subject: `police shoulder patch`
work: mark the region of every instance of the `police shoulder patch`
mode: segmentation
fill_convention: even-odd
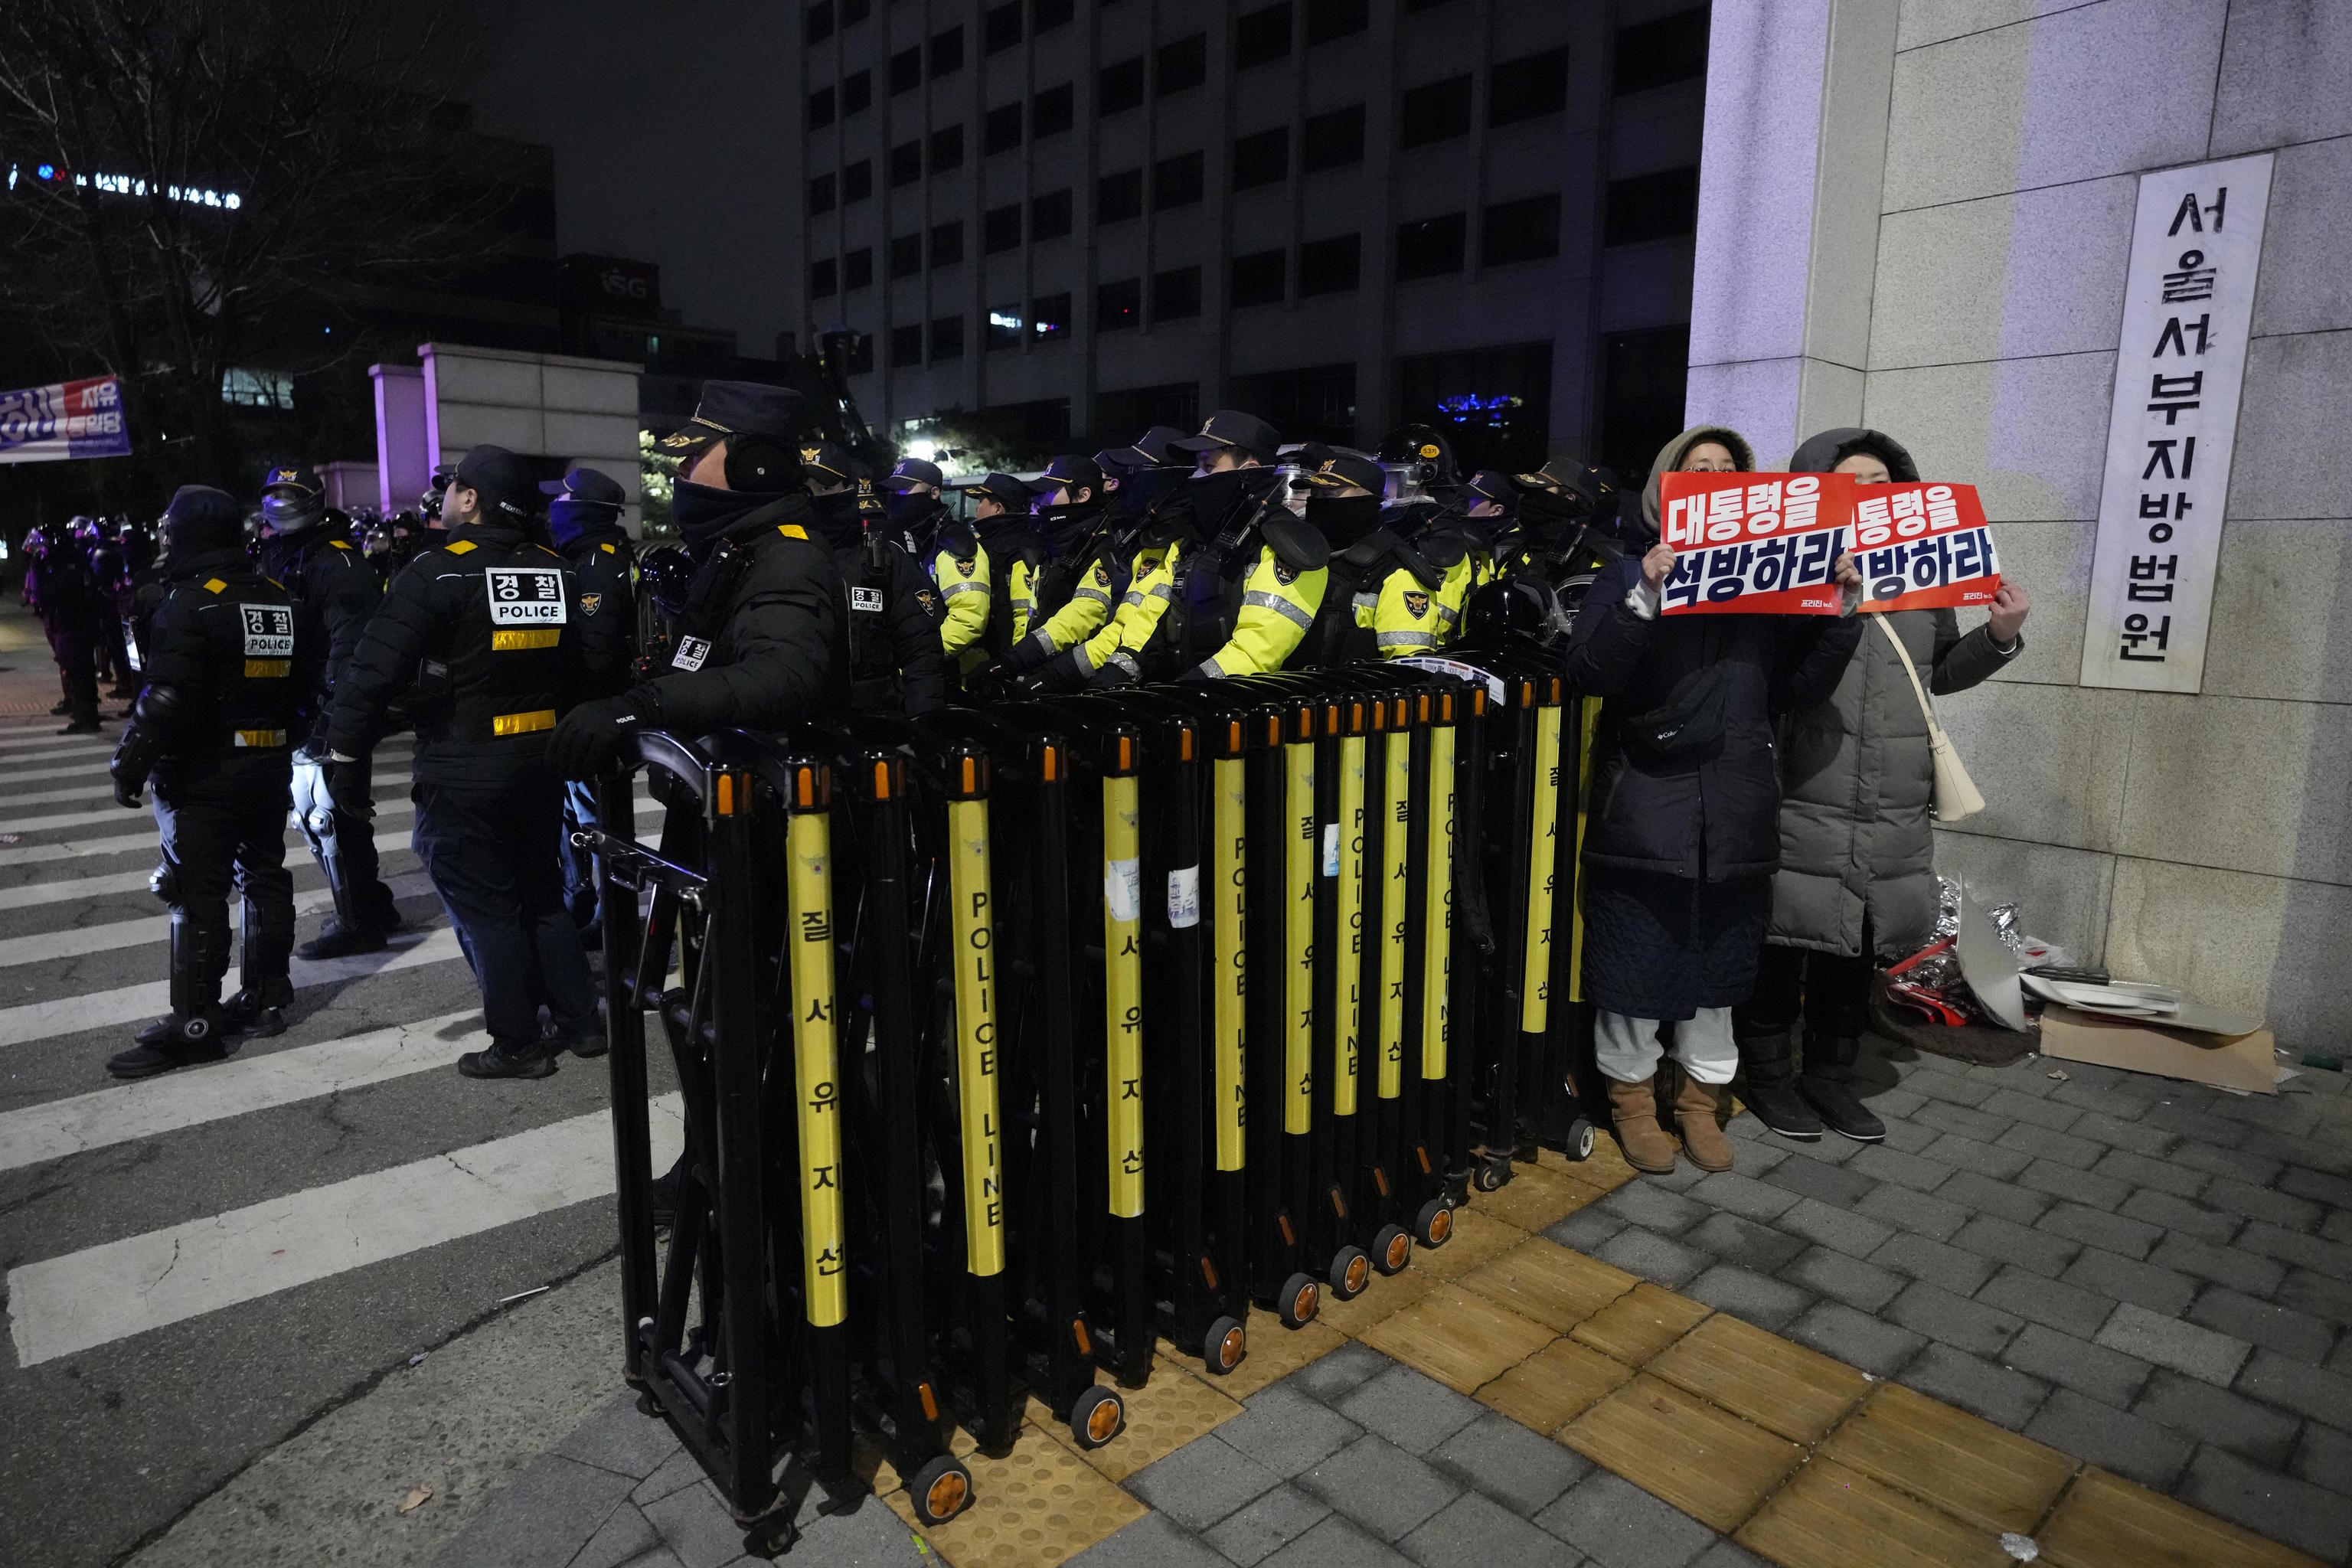
[[[477,547],[472,541],[457,541],[444,546],[446,552],[454,555],[461,555],[474,551]]]
[[[804,528],[797,524],[783,524],[778,526],[778,531],[785,537],[805,541],[809,537]]]
[[[341,550],[349,551],[352,546],[346,541],[338,539],[329,541],[331,547]]]
[[[1106,565],[1098,559],[1094,564],[1092,569],[1094,580],[1097,585],[1108,587],[1111,580]]]
[[[615,553],[615,546],[608,542],[600,544],[600,550],[604,553],[609,554]]]
[[[215,577],[206,581],[203,585],[207,592],[216,595],[223,592],[227,585],[224,580]]]
[[[592,616],[597,614],[600,608],[604,595],[600,593],[582,594],[579,597],[580,606],[583,615]]]
[[[1425,593],[1409,591],[1402,595],[1403,605],[1408,614],[1417,620],[1427,616],[1430,605],[1430,596]]]
[[[1295,582],[1300,574],[1298,570],[1291,567],[1277,559],[1273,563],[1273,573],[1278,584],[1286,586]]]
[[[975,573],[977,563],[974,558],[955,558],[955,566],[960,575],[965,578],[969,578]]]

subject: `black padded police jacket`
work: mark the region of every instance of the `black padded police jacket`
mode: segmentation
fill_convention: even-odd
[[[293,731],[302,703],[293,675],[300,656],[299,624],[286,589],[258,571],[240,548],[232,546],[170,563],[161,580],[164,592],[149,623],[142,676],[146,688],[169,689],[185,718],[174,732],[148,734],[160,749],[158,775],[185,774],[236,752],[268,753],[284,761],[302,736]]]
[[[562,552],[572,569],[582,664],[582,698],[608,696],[627,689],[637,648],[634,543],[624,530],[615,526],[585,531]]]
[[[303,707],[302,726],[315,732],[384,592],[384,584],[362,553],[324,522],[295,533],[264,540],[257,553],[262,573],[282,584],[292,599],[298,623],[299,651],[293,677]]]

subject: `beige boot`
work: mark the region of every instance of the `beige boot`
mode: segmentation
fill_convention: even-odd
[[[1675,1168],[1675,1142],[1659,1124],[1654,1077],[1633,1083],[1608,1079],[1613,1123],[1625,1161],[1636,1170],[1651,1173],[1671,1173]]]
[[[1734,1162],[1733,1150],[1718,1121],[1727,1087],[1703,1084],[1685,1069],[1682,1073],[1674,1110],[1686,1155],[1701,1169],[1712,1173],[1731,1171]]]

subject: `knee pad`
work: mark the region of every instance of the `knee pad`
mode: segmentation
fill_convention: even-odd
[[[151,874],[148,883],[151,892],[167,905],[176,905],[179,901],[180,886],[175,868],[168,860],[159,864]]]

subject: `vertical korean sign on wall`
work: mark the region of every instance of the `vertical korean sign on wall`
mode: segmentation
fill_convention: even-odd
[[[2181,692],[2200,690],[2272,170],[2271,153],[2141,175],[2127,280],[2081,675],[2084,686]]]

